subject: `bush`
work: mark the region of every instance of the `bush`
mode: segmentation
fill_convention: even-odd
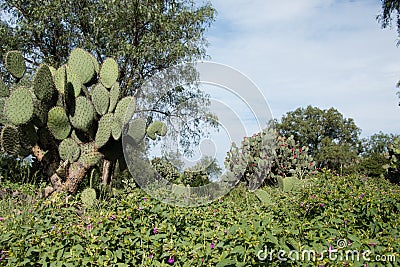
[[[285,177],[294,176],[301,179],[313,172],[315,168],[315,164],[312,158],[308,153],[308,148],[304,146],[302,147],[294,140],[293,136],[286,138],[278,134],[267,128],[261,132],[253,135],[252,137],[245,137],[242,142],[240,148],[234,143],[225,160],[226,169],[229,170],[228,175],[233,176],[224,178],[231,181],[235,178],[246,183],[249,189],[254,189],[260,186],[264,183],[269,184],[277,184],[277,177]]]

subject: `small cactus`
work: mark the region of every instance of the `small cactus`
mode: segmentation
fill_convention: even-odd
[[[6,100],[4,110],[6,117],[12,124],[16,125],[20,125],[26,123],[31,120],[34,112],[33,97],[31,92],[25,87],[22,86],[15,89]]]
[[[119,83],[114,83],[111,88],[109,94],[110,101],[109,102],[109,108],[108,112],[114,112],[114,110],[118,102],[120,92],[120,88]]]
[[[52,108],[48,113],[48,117],[47,126],[50,131],[56,139],[61,140],[62,140],[68,137],[71,131],[71,126],[65,111],[62,107],[56,107]]]
[[[96,191],[92,188],[87,188],[83,190],[81,194],[81,200],[83,205],[88,208],[92,207],[94,205],[96,198]]]
[[[167,132],[167,128],[165,124],[164,123],[160,121],[156,121],[156,122],[151,123],[147,129],[147,135],[153,140],[157,139],[156,138],[156,134],[160,136],[165,136]]]
[[[96,84],[90,93],[91,93],[92,100],[94,107],[96,111],[99,115],[103,115],[107,113],[109,106],[109,93],[107,89],[101,84],[99,83],[100,84]]]
[[[100,82],[107,88],[111,88],[113,84],[117,81],[119,73],[118,72],[118,65],[116,61],[112,58],[107,58],[103,63],[100,70]]]
[[[78,160],[80,155],[80,149],[77,143],[71,138],[67,138],[62,141],[59,146],[59,150],[60,158],[65,161],[74,162]]]
[[[70,117],[70,121],[73,126],[74,127],[80,130],[87,131],[88,131],[94,118],[94,109],[92,103],[86,98],[82,96],[79,96],[76,100],[74,114]]]
[[[26,69],[25,61],[23,55],[18,51],[10,51],[6,53],[5,58],[5,65],[7,69],[10,73],[13,76],[18,79],[22,78],[24,76]]]
[[[68,61],[68,65],[72,70],[73,71],[79,75],[83,84],[85,84],[91,81],[95,75],[95,66],[92,55],[83,49],[77,48],[72,51],[69,57]]]

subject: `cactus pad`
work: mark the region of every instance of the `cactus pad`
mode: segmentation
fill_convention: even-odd
[[[87,207],[88,208],[93,206],[96,199],[96,193],[95,189],[91,188],[87,188],[83,190],[81,194],[81,199],[83,206]]]
[[[139,119],[141,118],[137,119],[136,119],[129,122],[129,127],[126,135],[132,138],[135,143],[138,143],[142,141],[146,133],[146,121],[143,119]]]
[[[0,98],[0,124],[6,124],[6,120],[7,122],[4,112],[5,100],[4,98]]]
[[[14,155],[18,154],[21,148],[20,146],[19,133],[17,128],[13,126],[6,126],[2,128],[0,138],[2,151],[6,152],[6,153]]]
[[[80,48],[75,48],[71,53],[68,60],[68,65],[73,71],[79,75],[83,84],[85,84],[89,82],[94,77],[95,73],[95,68],[93,62],[92,55],[86,51]]]
[[[91,58],[94,68],[96,74],[98,74],[100,70],[100,67],[98,62],[96,58],[91,54],[90,53]]]
[[[58,68],[53,77],[56,89],[60,94],[64,94],[65,89],[67,81],[66,66],[67,65],[64,65],[59,68]]]
[[[129,96],[123,98],[118,102],[114,113],[116,117],[120,119],[120,121],[124,124],[130,120],[134,113],[136,108],[136,101],[134,97]]]
[[[26,70],[26,67],[24,58],[21,52],[17,51],[10,51],[6,53],[5,58],[5,65],[10,74],[16,78],[19,79],[23,77]]]
[[[0,78],[0,97],[8,97],[10,93],[10,90],[8,88]]]
[[[114,139],[114,140],[118,140],[121,136],[122,132],[122,123],[119,118],[115,118],[115,115],[114,118],[111,124],[111,133]]]
[[[19,125],[23,124],[27,122],[32,118],[34,110],[33,99],[31,93],[27,88],[23,87],[17,87],[11,94],[7,99],[5,103],[5,113],[6,117],[11,123],[15,125]]]
[[[33,79],[33,89],[34,93],[38,99],[44,102],[48,102],[52,99],[55,92],[55,87],[53,77],[50,70],[48,65],[44,64],[42,64],[38,69]]]
[[[120,87],[118,82],[117,82],[112,85],[112,86],[109,93],[110,101],[108,113],[113,112],[118,102],[120,91]]]
[[[65,161],[73,162],[77,161],[80,155],[80,149],[78,145],[73,139],[69,138],[67,138],[62,141],[59,146],[59,150],[60,158]]]
[[[47,124],[48,128],[55,138],[59,140],[63,140],[63,139],[67,138],[71,130],[71,126],[68,120],[68,118],[65,111],[62,107],[54,107],[49,111]]]
[[[150,124],[147,130],[147,135],[153,140],[157,139],[156,138],[156,134],[160,136],[165,136],[167,132],[167,127],[164,122],[158,121],[157,121]]]
[[[78,96],[80,97],[76,98],[75,109],[72,116],[70,116],[70,121],[72,125],[76,128],[84,131],[88,131],[94,117],[94,109],[90,101],[84,97],[82,96]]]
[[[301,182],[297,177],[286,177],[284,178],[278,177],[278,182],[279,188],[285,192],[288,192],[296,190],[300,188]]]
[[[91,91],[92,101],[95,109],[99,115],[103,115],[106,114],[109,106],[109,93],[107,89],[101,84],[98,84],[94,86],[94,87]]]
[[[95,142],[98,148],[102,147],[107,143],[110,138],[111,134],[111,126],[114,119],[114,114],[113,116],[112,112],[101,117],[100,121],[99,122],[98,127],[95,138]]]
[[[80,76],[73,71],[69,66],[66,67],[67,81],[67,86],[72,86],[74,94],[74,97],[78,97],[79,96],[81,92],[82,82]]]
[[[80,146],[81,154],[78,161],[85,165],[92,166],[96,165],[102,158],[102,154],[98,152],[94,143],[95,142],[90,142],[92,143],[87,143],[83,144]]]
[[[118,72],[118,65],[116,61],[112,58],[107,58],[103,63],[100,70],[100,82],[107,88],[111,88],[113,84],[117,81],[119,73]]]

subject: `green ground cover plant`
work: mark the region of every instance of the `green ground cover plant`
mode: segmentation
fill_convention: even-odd
[[[346,250],[371,251],[371,259],[376,255],[395,256],[395,261],[384,262],[384,266],[398,266],[400,258],[399,225],[400,203],[400,188],[384,179],[374,179],[353,175],[341,177],[325,171],[302,181],[300,189],[286,192],[274,187],[263,188],[256,194],[247,190],[245,184],[241,184],[227,195],[207,206],[192,208],[175,207],[164,204],[148,196],[137,187],[129,193],[122,191],[113,197],[96,200],[92,208],[82,205],[79,194],[73,197],[58,192],[46,199],[40,198],[40,188],[24,184],[17,184],[4,181],[0,184],[1,197],[0,202],[0,266],[382,266],[383,262],[349,261],[331,260],[320,255],[313,261],[280,261],[276,256],[264,259],[257,256],[260,251],[272,250],[297,251],[312,249],[318,252],[332,248],[342,252]],[[338,248],[338,240],[344,240],[348,243],[342,248]]]

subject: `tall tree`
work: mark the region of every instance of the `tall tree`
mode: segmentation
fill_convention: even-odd
[[[398,0],[381,0],[382,6],[381,14],[377,15],[377,19],[383,28],[391,27],[393,19],[395,18],[396,22],[396,26],[399,37],[400,35],[400,1]]]
[[[398,35],[398,37],[400,37],[400,0],[381,0],[382,4],[382,8],[381,12],[382,13],[377,16],[377,19],[383,28],[391,27],[392,25],[392,21],[395,20],[396,22],[396,27]],[[398,89],[400,86],[400,80],[396,85]],[[400,97],[400,91],[396,94]],[[400,43],[400,39],[399,39],[397,45],[399,45]],[[400,107],[400,102],[399,105]]]
[[[322,110],[316,107],[309,106],[305,108],[299,108],[294,111],[288,112],[282,117],[281,122],[276,123],[276,126],[282,135],[288,137],[293,135],[295,140],[299,141],[301,145],[309,147],[309,152],[317,162],[317,167],[326,167],[339,170],[342,167],[351,164],[359,152],[359,137],[360,130],[355,124],[353,119],[349,118],[344,118],[342,114],[337,110],[333,108]]]
[[[205,48],[207,44],[204,33],[214,20],[215,11],[210,3],[198,3],[192,0],[86,0],[78,1],[56,0],[23,1],[17,0],[0,0],[1,15],[0,32],[2,36],[0,43],[0,57],[10,50],[21,50],[30,68],[45,63],[56,68],[65,63],[71,51],[78,46],[92,53],[101,64],[108,57],[114,57],[120,67],[118,82],[121,86],[120,96],[135,96],[138,102],[148,111],[148,124],[157,119],[167,120],[171,118],[179,117],[181,122],[191,122],[184,123],[186,146],[197,142],[206,127],[201,122],[201,118],[208,118],[208,96],[195,86],[186,86],[172,89],[166,94],[155,89],[150,92],[143,92],[143,83],[158,72],[180,63],[206,58]],[[0,72],[6,78],[4,64],[0,62]],[[190,70],[180,76],[188,76],[189,83],[192,79]]]

